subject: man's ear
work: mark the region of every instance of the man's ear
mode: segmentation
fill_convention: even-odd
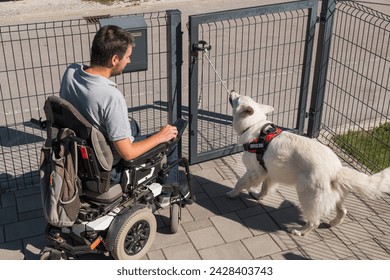
[[[112,66],[114,66],[115,67],[120,60],[118,56],[119,55],[113,55],[111,59]]]

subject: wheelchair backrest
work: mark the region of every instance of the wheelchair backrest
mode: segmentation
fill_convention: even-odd
[[[57,96],[51,96],[46,99],[44,109],[46,116],[48,137],[53,137],[56,132],[63,128],[69,128],[75,133],[78,150],[78,157],[79,161],[78,168],[78,175],[82,182],[82,185],[91,191],[101,193],[107,192],[110,186],[110,177],[113,161],[113,155],[110,147],[104,135],[89,123],[77,110],[71,103]]]

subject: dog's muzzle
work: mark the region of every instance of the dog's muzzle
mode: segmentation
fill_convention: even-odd
[[[232,90],[229,95],[229,103],[230,103],[232,107],[234,107],[233,102],[240,97],[239,96],[235,91],[236,90]]]
[[[232,107],[233,105],[233,100],[230,94],[229,97],[229,102]]]
[[[234,101],[233,97],[233,93],[236,93],[234,92],[236,91],[232,90],[229,95],[229,102],[232,107],[233,107],[233,99]]]

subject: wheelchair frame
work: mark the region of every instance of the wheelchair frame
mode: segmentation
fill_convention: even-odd
[[[100,214],[103,218],[107,215],[113,215],[114,217],[109,226],[101,230],[80,231],[78,228],[82,227],[86,228],[88,223],[76,223],[71,229],[67,228],[57,228],[48,224],[45,231],[45,236],[50,245],[44,248],[41,254],[41,259],[61,259],[76,258],[79,256],[90,254],[105,254],[109,253],[115,259],[140,259],[146,254],[152,243],[155,236],[155,232],[149,232],[149,239],[144,242],[136,239],[140,236],[134,238],[128,246],[138,246],[137,252],[132,253],[128,257],[119,255],[113,250],[116,250],[114,244],[110,243],[110,235],[117,235],[126,219],[139,212],[146,210],[151,214],[161,208],[156,201],[160,196],[151,196],[152,190],[146,189],[137,197],[133,196],[125,198],[121,198],[114,202],[108,205],[102,205],[105,209],[105,213]],[[172,233],[177,233],[181,218],[181,209],[186,204],[185,200],[176,188],[172,193],[169,204],[170,210],[170,228]],[[181,164],[185,167],[187,182],[189,184],[189,169],[187,159],[183,158],[178,160],[176,164]],[[189,185],[190,193],[190,199],[194,199],[190,185]],[[148,181],[149,183],[157,179],[157,175]],[[157,229],[150,226],[150,231],[156,231]],[[122,215],[121,219],[117,219],[118,215]],[[144,233],[139,231],[138,236]],[[122,208],[118,213],[114,212]],[[146,245],[150,242],[150,246]],[[130,227],[129,231],[133,230]],[[91,220],[96,221],[97,219]]]
[[[190,185],[189,161],[184,157],[178,159],[168,165],[164,160],[168,151],[173,149],[179,142],[188,121],[180,120],[177,124],[180,136],[169,142],[160,144],[139,157],[130,161],[122,162],[125,170],[122,175],[122,182],[113,186],[122,190],[120,195],[107,203],[90,199],[81,189],[80,196],[81,204],[77,221],[70,227],[59,228],[48,224],[45,231],[45,236],[49,243],[41,252],[41,259],[60,259],[77,258],[82,255],[91,254],[109,254],[115,259],[140,259],[146,254],[153,242],[157,231],[157,224],[154,212],[161,208],[170,207],[171,233],[177,233],[181,217],[181,208],[195,200]],[[163,185],[159,183],[168,173],[171,169],[179,166],[184,167],[186,178],[187,192],[183,194],[178,184]],[[47,127],[45,122],[32,119],[31,121],[43,128]],[[53,96],[48,98],[47,104],[51,100],[63,102],[60,98]],[[76,136],[75,142],[80,140]]]

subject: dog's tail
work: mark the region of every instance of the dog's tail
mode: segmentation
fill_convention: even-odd
[[[342,167],[340,171],[336,174],[336,180],[332,182],[347,192],[355,192],[363,195],[369,198],[377,198],[381,197],[384,192],[390,193],[390,168],[385,169],[380,172],[370,176],[350,168]]]

